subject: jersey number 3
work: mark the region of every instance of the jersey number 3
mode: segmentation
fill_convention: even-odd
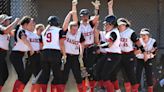
[[[50,42],[52,41],[52,34],[51,33],[47,33],[46,38],[47,36],[47,40],[45,41]]]

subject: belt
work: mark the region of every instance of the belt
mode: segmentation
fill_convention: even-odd
[[[7,51],[4,49],[0,48],[0,51]]]
[[[23,54],[23,55],[27,52],[19,51],[11,51],[14,53]]]
[[[79,56],[79,54],[77,55],[78,54],[73,54],[67,53],[67,55],[72,56]]]
[[[42,49],[44,50],[40,50],[43,51],[61,51],[57,49]]]
[[[107,52],[107,54],[120,54],[122,53],[111,52]]]
[[[122,52],[122,54],[127,54],[134,53],[134,50],[127,52]]]

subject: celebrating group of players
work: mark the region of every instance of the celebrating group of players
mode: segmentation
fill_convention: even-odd
[[[144,67],[147,80],[148,92],[153,92],[152,69],[152,63],[157,51],[157,47],[156,40],[150,37],[149,29],[145,28],[141,29],[140,34],[140,38],[136,35],[135,31],[130,28],[131,24],[127,19],[123,18],[117,18],[113,13],[113,0],[108,0],[108,11],[109,15],[106,16],[103,23],[104,30],[99,32],[99,11],[100,1],[96,0],[97,1],[91,3],[95,6],[95,15],[91,17],[88,9],[81,9],[80,14],[81,21],[78,21],[76,5],[78,4],[77,0],[72,0],[72,9],[67,15],[61,28],[60,23],[58,16],[50,16],[48,19],[48,24],[45,28],[44,25],[40,24],[35,25],[35,22],[33,18],[28,16],[24,16],[20,21],[17,17],[11,24],[10,22],[12,17],[4,14],[0,15],[0,82],[0,92],[8,76],[8,70],[5,58],[9,49],[9,43],[10,37],[14,37],[15,41],[14,45],[10,54],[10,60],[16,71],[18,78],[15,82],[12,92],[22,92],[33,74],[34,78],[32,84],[31,92],[47,92],[47,85],[52,71],[53,79],[51,85],[51,92],[64,92],[66,83],[67,83],[70,69],[72,71],[76,81],[77,85],[78,92],[87,92],[89,86],[89,92],[95,92],[94,88],[97,86],[98,88],[96,92],[121,92],[117,78],[117,74],[121,69],[124,79],[124,84],[126,92],[137,92],[140,85],[141,75]],[[72,16],[72,21],[70,21]],[[135,67],[135,62],[137,64]]]

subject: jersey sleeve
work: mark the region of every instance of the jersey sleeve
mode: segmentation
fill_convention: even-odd
[[[85,41],[85,39],[82,33],[81,32],[80,43],[81,43]]]
[[[117,34],[114,32],[112,32],[109,36],[109,38],[107,38],[107,41],[110,42],[114,42],[117,38]]]
[[[110,39],[114,42],[117,38],[117,36],[115,32],[112,32],[111,35]]]
[[[95,26],[93,22],[94,21],[89,21],[89,23],[93,29],[94,25]]]
[[[77,22],[78,26],[80,26],[80,21]]]
[[[157,42],[155,41],[153,45],[153,46],[155,49],[152,53],[155,55],[156,54],[158,50],[157,46]]]
[[[5,33],[1,30],[0,29],[0,34],[3,35]]]
[[[4,32],[4,28],[1,24],[0,26],[0,34],[3,35],[4,34],[3,30]]]
[[[17,43],[17,36],[20,25],[17,25],[15,28],[14,35],[14,39]]]
[[[156,48],[157,48],[157,42],[154,42],[153,47]]]
[[[66,38],[66,35],[68,31],[68,28],[66,31],[60,30],[59,35],[59,39]]]
[[[131,36],[131,39],[134,43],[138,41],[139,39],[135,32],[133,32]]]
[[[42,43],[43,43],[43,40],[41,35],[39,38],[39,42]]]
[[[20,32],[19,30],[18,37],[21,39],[22,36],[26,36],[25,31],[26,30],[21,30]]]

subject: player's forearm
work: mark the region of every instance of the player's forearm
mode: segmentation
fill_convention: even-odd
[[[43,47],[43,43],[40,43],[40,51]]]
[[[91,20],[93,24],[96,24],[99,19],[99,15],[100,11],[99,12],[100,1],[98,0],[94,1],[96,2],[91,2],[95,9],[94,12],[95,13],[93,19]]]
[[[113,0],[108,0],[108,15],[111,15],[109,16],[114,15],[113,10]]]
[[[5,33],[3,34],[8,34],[13,30],[17,23],[15,20],[14,22],[13,22],[8,26],[7,26],[3,32]]]
[[[108,15],[111,15],[109,16],[114,15],[113,10],[111,7],[108,7]]]
[[[66,56],[65,46],[64,43],[64,39],[60,39],[60,46],[61,52],[63,56]]]
[[[72,13],[73,21],[79,22],[78,21],[77,10],[77,6],[76,5],[72,5]]]
[[[67,29],[71,18],[71,14],[72,16],[71,12],[69,12],[66,17],[63,24],[63,27],[62,27],[64,31]]]
[[[99,36],[100,34],[99,35],[99,30],[96,28],[94,28],[94,40],[97,45],[100,44]]]

